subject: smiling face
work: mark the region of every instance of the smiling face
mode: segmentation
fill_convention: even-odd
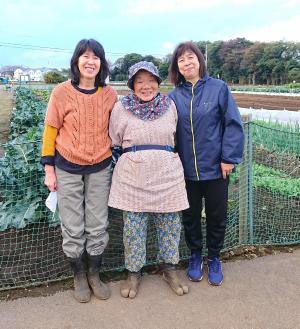
[[[91,80],[95,81],[95,79],[100,70],[101,64],[101,62],[99,57],[95,55],[93,51],[89,49],[87,49],[78,59],[78,67],[80,74],[80,79],[84,79]]]
[[[178,57],[178,61],[177,62],[179,71],[183,76],[186,80],[192,82],[193,84],[197,82],[200,78],[199,71],[200,66],[199,61],[195,53],[191,51],[187,51],[182,54],[182,55]]]
[[[141,70],[136,73],[134,80],[133,87],[135,95],[143,101],[149,101],[153,99],[157,94],[159,90],[159,85],[157,80],[152,74],[147,71],[143,70]]]

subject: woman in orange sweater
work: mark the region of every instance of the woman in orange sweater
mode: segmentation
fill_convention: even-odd
[[[117,94],[113,89],[105,84],[105,80],[108,75],[108,65],[102,45],[93,39],[83,39],[77,44],[71,60],[71,80],[62,83],[55,87],[50,98],[45,119],[41,162],[45,169],[45,183],[50,191],[57,191],[63,241],[63,250],[70,262],[74,275],[74,297],[80,302],[88,302],[90,298],[90,286],[96,298],[107,299],[110,295],[109,288],[99,279],[99,272],[101,265],[101,256],[108,242],[109,237],[106,230],[108,223],[108,198],[111,181],[111,141],[108,134],[108,126],[110,113],[117,99]]]

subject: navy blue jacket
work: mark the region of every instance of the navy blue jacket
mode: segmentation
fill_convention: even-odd
[[[208,180],[221,178],[222,175],[220,166],[221,162],[233,164],[241,163],[244,141],[243,127],[239,111],[231,94],[228,87],[224,81],[212,78],[206,74],[203,79],[198,81],[194,86],[188,81],[175,88],[169,95],[176,105],[178,114],[177,135],[177,149],[184,168],[185,178],[189,180]]]

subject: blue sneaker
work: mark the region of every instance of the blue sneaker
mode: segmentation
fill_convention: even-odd
[[[189,265],[187,273],[189,280],[196,282],[201,281],[203,277],[203,260],[201,256],[195,253],[192,253],[189,260]]]
[[[222,283],[223,279],[222,266],[220,261],[218,257],[214,257],[213,260],[207,259],[208,273],[208,280],[209,284],[217,286],[220,286]]]

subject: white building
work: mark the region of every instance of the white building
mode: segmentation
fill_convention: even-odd
[[[29,76],[29,80],[32,81],[43,81],[43,75],[41,71],[41,70],[36,69],[38,70],[30,69],[28,70],[16,69],[14,73],[14,79],[19,80],[20,80],[20,76],[25,76],[23,75]]]
[[[21,69],[16,69],[14,72],[14,79],[19,80],[20,80],[20,76],[24,74],[23,70]]]
[[[43,81],[43,76],[41,70],[33,70],[35,71],[31,70],[33,71],[31,75],[29,73],[31,81]]]

